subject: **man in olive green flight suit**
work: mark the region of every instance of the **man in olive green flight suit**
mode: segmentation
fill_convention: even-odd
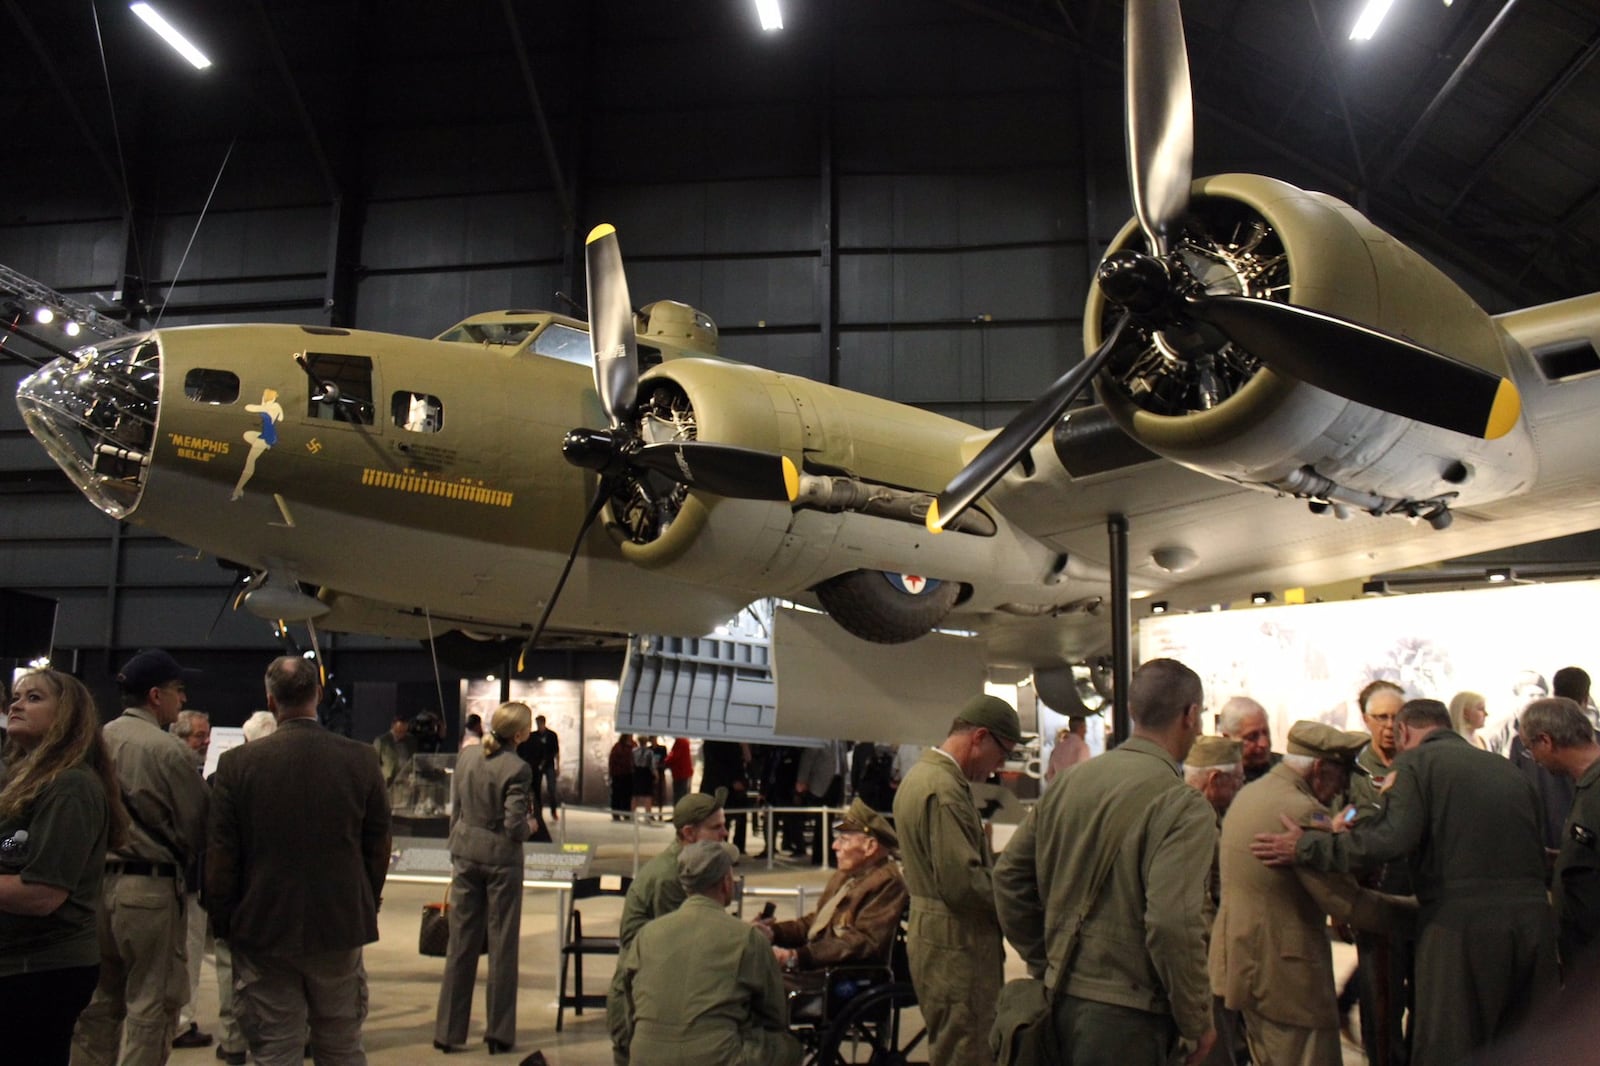
[[[1564,979],[1570,988],[1574,978],[1595,965],[1600,937],[1600,747],[1592,725],[1580,705],[1572,699],[1558,697],[1531,701],[1520,718],[1519,729],[1523,744],[1540,767],[1576,781],[1575,802],[1564,829],[1551,883],[1558,926],[1558,942]]]
[[[1207,969],[1207,937],[1210,921],[1209,882],[1217,840],[1217,814],[1199,791],[1186,785],[1179,765],[1201,732],[1203,691],[1198,675],[1174,659],[1155,659],[1139,667],[1129,685],[1129,708],[1135,731],[1128,741],[1056,782],[1013,836],[995,871],[996,905],[1003,930],[1030,970],[1052,990],[1057,1041],[1071,1050],[1072,1066],[1165,1066],[1181,1048],[1189,1065],[1205,1059],[1216,1039]]]
[[[676,859],[680,886],[687,896],[681,907],[645,926],[621,955],[608,998],[607,1020],[617,1061],[636,1066],[700,1066],[713,1063],[731,1066],[794,1066],[801,1060],[801,1045],[787,1030],[787,1007],[782,977],[764,934],[725,912],[734,890],[732,867],[739,851],[721,842],[698,842],[685,845]]]
[[[905,878],[911,894],[907,946],[911,975],[928,1033],[932,1066],[993,1063],[987,1043],[1003,978],[1003,945],[994,907],[992,879],[993,860],[969,783],[988,779],[1022,738],[1017,711],[998,698],[981,694],[959,711],[942,746],[927,751],[901,782],[894,801],[895,827],[900,839]]]
[[[677,864],[680,851],[685,845],[702,841],[721,842],[728,838],[723,807],[727,790],[719,788],[714,794],[693,793],[677,801],[673,809],[674,841],[641,869],[633,881],[625,898],[619,933],[620,946],[625,949],[647,922],[677,909],[684,902],[685,894],[679,882]]]
[[[1270,865],[1302,864],[1318,870],[1343,872],[1408,856],[1419,906],[1412,1066],[1444,1066],[1468,1060],[1475,1051],[1510,1032],[1532,1007],[1554,991],[1556,980],[1555,922],[1545,893],[1538,799],[1525,776],[1503,758],[1478,749],[1452,729],[1447,708],[1437,700],[1407,701],[1397,717],[1399,748],[1381,814],[1345,832],[1308,832],[1295,824],[1282,833],[1257,835],[1251,852]]]

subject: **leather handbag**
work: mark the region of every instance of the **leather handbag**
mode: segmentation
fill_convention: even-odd
[[[418,947],[419,953],[424,956],[443,957],[447,955],[449,938],[448,903],[427,903],[422,908]]]

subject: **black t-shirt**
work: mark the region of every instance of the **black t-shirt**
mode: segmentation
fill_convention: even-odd
[[[0,820],[0,873],[20,875],[22,882],[67,889],[68,897],[56,911],[46,916],[27,916],[0,912],[0,976],[14,976],[22,973],[94,965],[101,959],[95,921],[106,857],[109,811],[99,778],[89,767],[80,765],[62,772],[19,817]]]

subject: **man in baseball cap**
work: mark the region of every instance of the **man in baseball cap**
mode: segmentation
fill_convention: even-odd
[[[619,932],[620,944],[625,948],[648,921],[676,910],[684,902],[685,894],[679,880],[678,859],[682,850],[688,845],[700,842],[723,842],[728,838],[723,808],[727,790],[720,788],[713,794],[692,793],[677,801],[673,809],[674,841],[641,869],[631,884],[624,903]]]
[[[164,650],[150,649],[138,652],[124,664],[116,677],[124,712],[102,728],[126,800],[130,822],[125,845],[106,854],[106,871],[97,918],[102,955],[99,983],[74,1032],[74,1059],[110,1063],[121,1052],[125,1061],[164,1062],[170,1053],[172,1021],[188,995],[186,931],[181,902],[186,894],[184,880],[203,844],[209,799],[187,744],[167,731],[185,705],[185,677],[193,675]]]
[[[994,861],[969,783],[987,780],[1023,739],[1017,711],[998,697],[980,693],[958,710],[943,744],[924,753],[904,778],[894,801],[895,823],[902,849],[905,877],[913,897],[907,931],[908,962],[928,1033],[930,1059],[936,1066],[993,1060],[987,1042],[1003,977],[1003,943],[995,908],[992,877]]]
[[[650,1062],[691,1064],[740,1062],[792,1066],[801,1060],[802,1046],[788,1031],[783,982],[763,935],[725,912],[734,892],[733,867],[740,852],[725,842],[707,840],[683,844],[674,861],[675,877],[686,896],[681,906],[644,926],[620,956],[607,1001],[607,1018],[617,1062],[628,1062],[632,1047],[650,1048]]]

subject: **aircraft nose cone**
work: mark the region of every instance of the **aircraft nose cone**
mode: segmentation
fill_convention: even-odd
[[[154,438],[160,390],[160,346],[153,335],[142,335],[82,348],[39,369],[20,383],[16,401],[29,430],[89,501],[114,518],[123,519],[137,506],[145,485]]]

